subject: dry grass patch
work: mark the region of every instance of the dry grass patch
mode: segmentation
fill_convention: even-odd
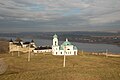
[[[32,56],[31,60],[29,63],[27,60],[27,54],[21,54],[21,56],[20,57],[16,56],[18,55],[12,56],[9,54],[0,54],[0,56],[2,56],[8,65],[9,66],[7,72],[2,75],[0,75],[0,80],[119,80],[120,78],[120,58],[114,58],[110,57],[106,58],[105,56],[95,56],[86,54],[82,55],[74,56],[67,56],[66,59],[66,66],[65,68],[61,67],[63,66],[63,56],[54,56],[50,54],[39,54],[36,56]]]

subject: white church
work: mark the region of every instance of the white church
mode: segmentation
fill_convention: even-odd
[[[63,44],[59,46],[58,41],[58,36],[56,34],[53,36],[53,40],[52,51],[52,55],[69,55],[67,56],[72,55],[77,55],[78,50],[76,46],[72,45],[68,40],[67,38],[66,41],[62,43]]]

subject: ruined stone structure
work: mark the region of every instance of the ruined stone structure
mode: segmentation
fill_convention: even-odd
[[[36,47],[36,46],[33,40],[30,42],[24,42],[20,39],[18,38],[14,41],[11,39],[9,42],[9,52],[13,52],[17,51],[24,52],[30,52],[28,51],[32,52]]]

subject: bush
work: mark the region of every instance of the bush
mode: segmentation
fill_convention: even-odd
[[[4,39],[0,39],[0,53],[4,53],[8,52],[9,48],[8,47],[8,41]]]

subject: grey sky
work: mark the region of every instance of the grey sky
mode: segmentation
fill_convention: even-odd
[[[25,31],[23,32],[30,31],[120,31],[120,0],[0,0],[0,32],[20,32]]]

